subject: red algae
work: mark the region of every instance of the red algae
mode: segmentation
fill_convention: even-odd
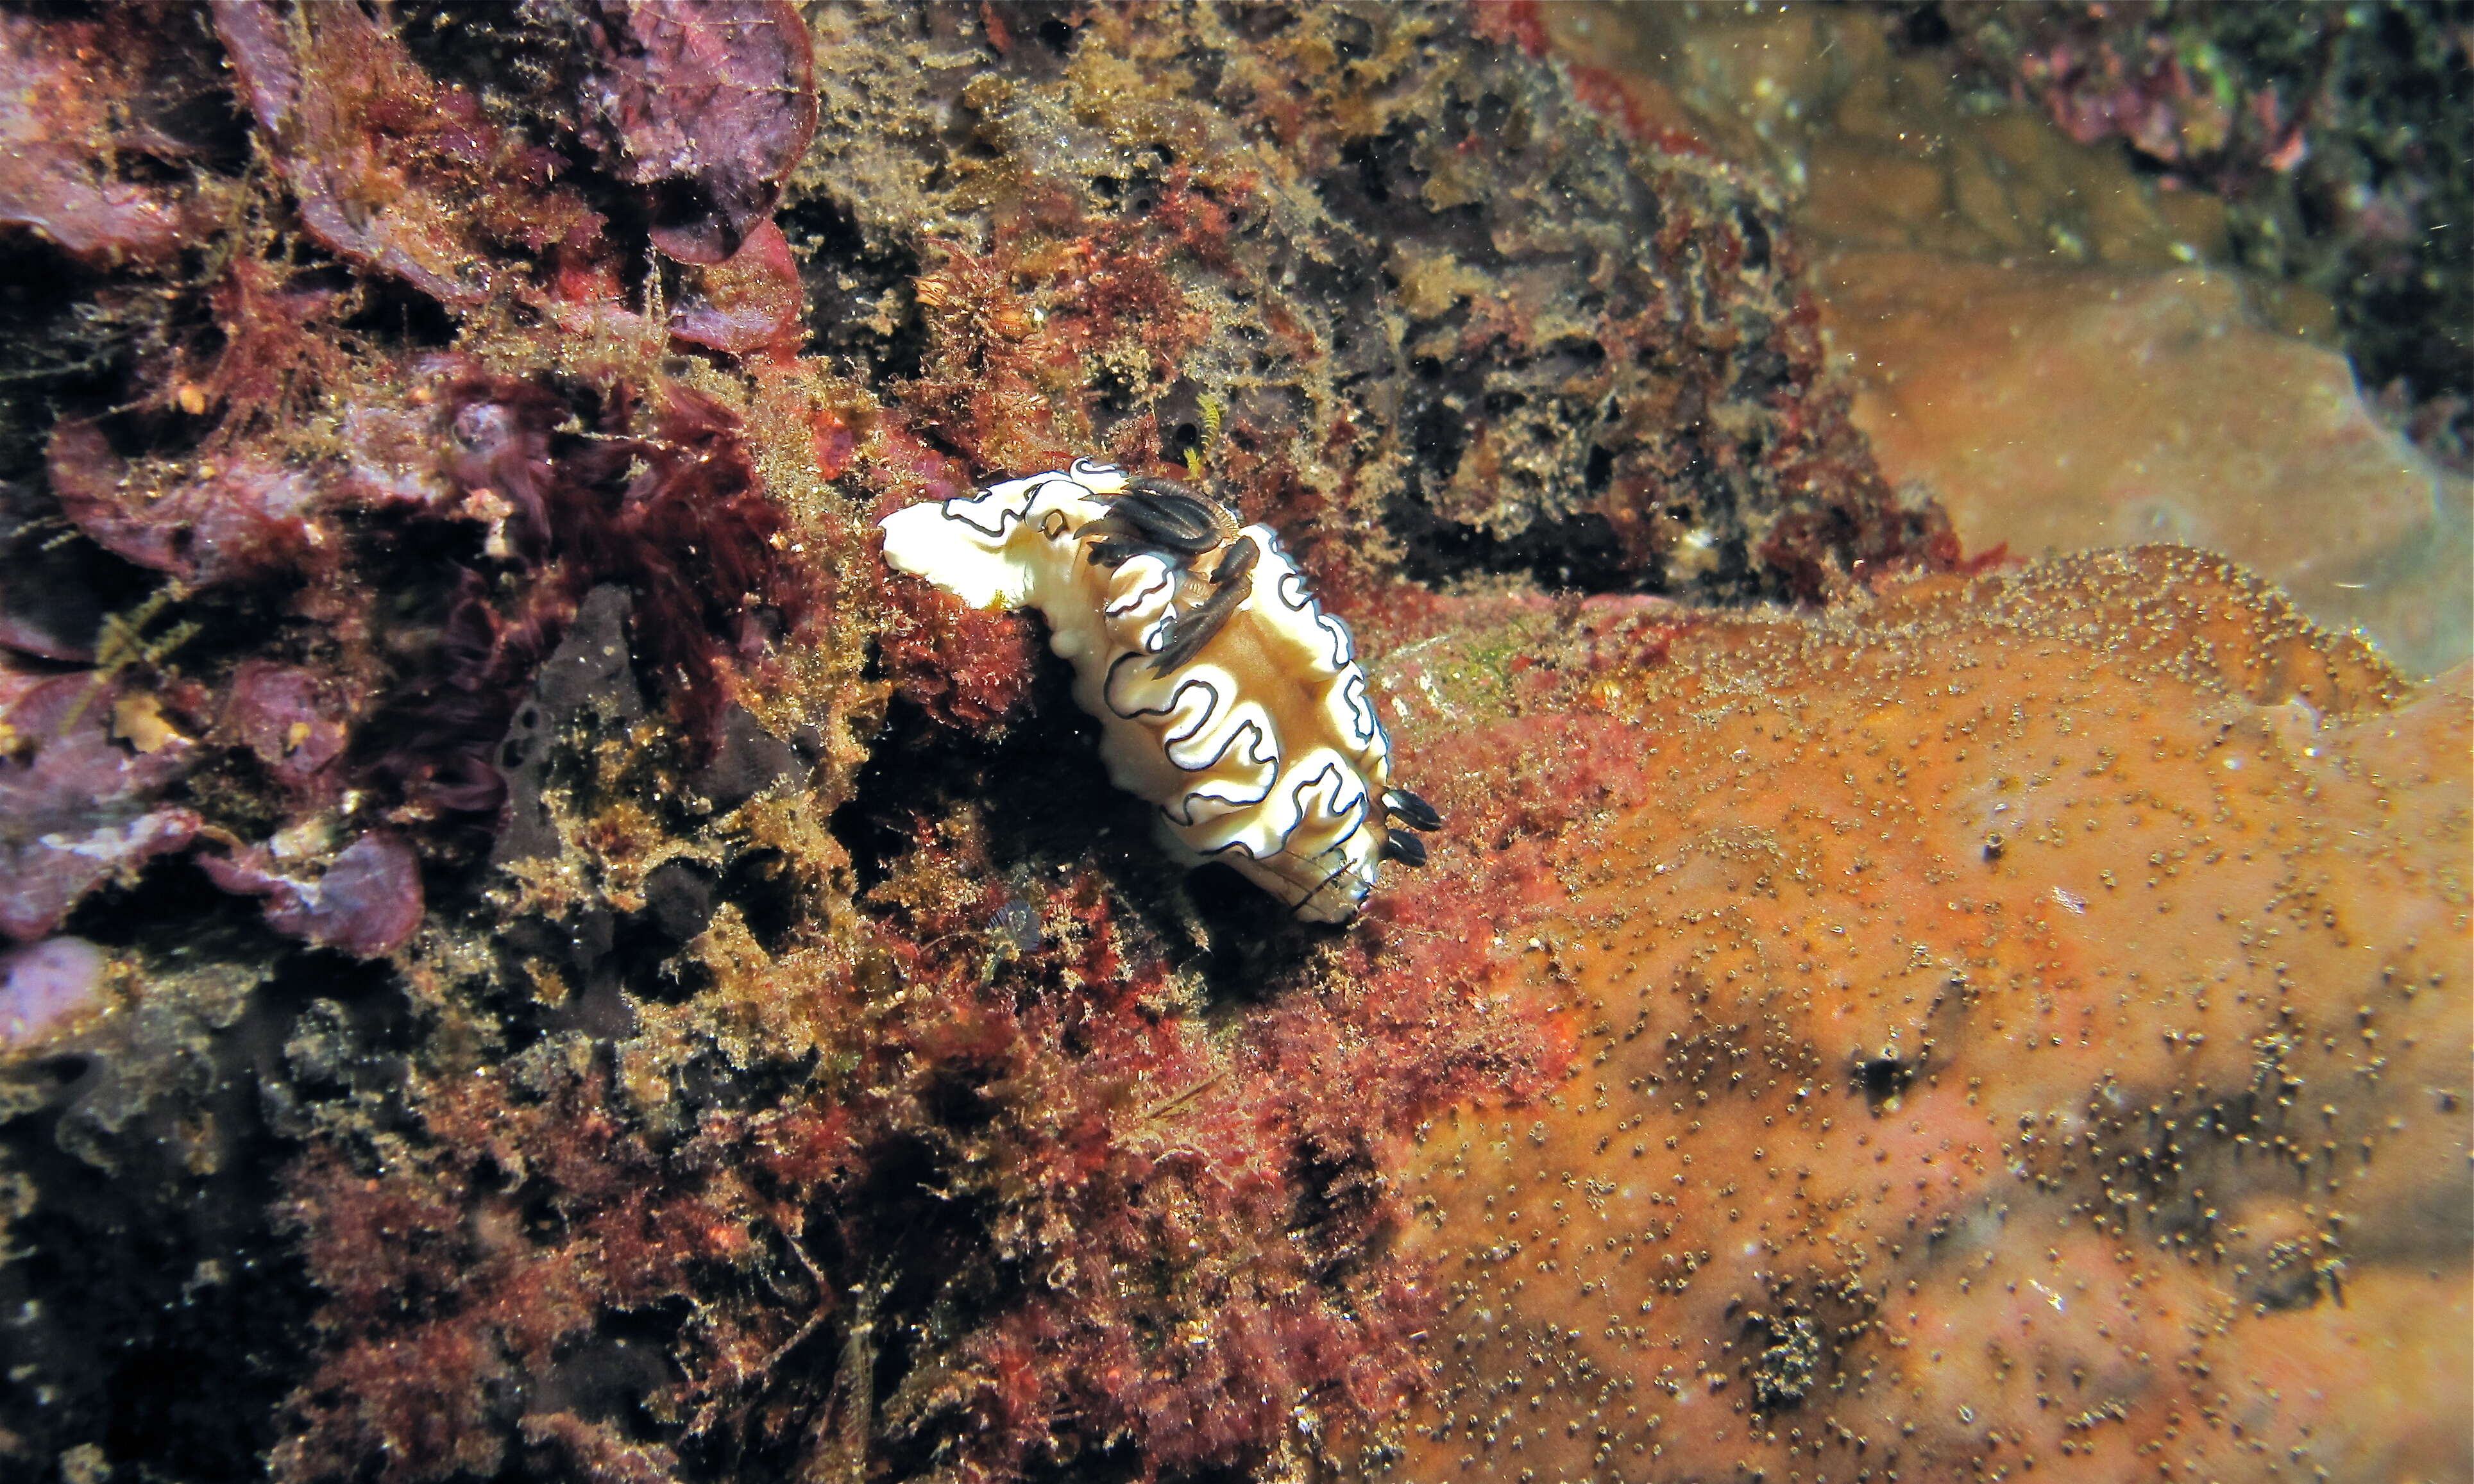
[[[702,271],[696,295],[672,311],[670,332],[679,340],[738,355],[763,350],[795,351],[803,337],[801,287],[795,259],[779,229],[768,218],[748,231],[737,254]]]
[[[940,721],[979,731],[989,731],[1009,719],[1030,696],[1039,638],[1030,618],[1018,613],[983,613],[922,583],[899,583],[893,590],[894,611],[880,641],[880,656],[902,696]]]
[[[104,263],[158,263],[175,255],[186,236],[211,223],[220,192],[186,182],[165,186],[147,166],[187,161],[199,151],[165,124],[198,82],[179,76],[160,28],[169,13],[161,7],[132,6],[129,14],[93,21],[48,24],[18,13],[0,16],[0,71],[15,88],[0,135],[0,226],[32,229],[77,257]]]
[[[281,783],[293,789],[325,792],[336,786],[330,766],[342,755],[348,737],[345,706],[337,705],[315,671],[253,659],[235,670],[221,723],[227,734],[245,747]]]
[[[505,136],[465,89],[436,83],[390,30],[356,6],[311,7],[287,14],[265,0],[217,0],[214,20],[248,104],[296,198],[303,224],[321,244],[358,264],[395,276],[448,306],[474,308],[499,287],[495,252],[502,243],[541,247],[587,238],[600,220],[570,193],[544,185],[556,160]]]
[[[599,0],[577,7],[601,61],[586,93],[596,124],[610,135],[604,146],[613,174],[650,191],[656,218],[649,234],[655,246],[682,262],[717,263],[732,258],[767,228],[783,179],[798,163],[815,131],[818,113],[810,38],[789,0],[724,0],[689,11],[635,0]]]
[[[202,586],[232,582],[301,567],[336,538],[319,520],[322,490],[299,473],[259,459],[244,458],[182,472],[133,467],[113,453],[102,429],[92,423],[70,422],[56,428],[50,446],[50,483],[65,516],[107,549],[137,565]]]
[[[548,1043],[514,1069],[423,1090],[417,1154],[366,1175],[332,1149],[300,1169],[293,1208],[329,1301],[330,1359],[295,1400],[306,1427],[278,1458],[283,1477],[322,1477],[374,1454],[396,1480],[494,1466],[508,1428],[481,1421],[485,1390],[512,1363],[535,1372],[592,1332],[601,1314],[693,1294],[701,1316],[668,1342],[684,1376],[651,1402],[702,1446],[825,1469],[853,1449],[990,1480],[1128,1445],[1139,1473],[1290,1455],[1321,1428],[1359,1434],[1399,1400],[1424,1300],[1414,1281],[1370,1255],[1389,1220],[1373,1155],[1443,1097],[1535,1087],[1521,1061],[1540,1045],[1494,1008],[1465,997],[1466,964],[1373,949],[1219,1032],[1168,1010],[1190,989],[1087,873],[1043,888],[1007,887],[968,830],[924,825],[914,853],[870,895],[871,919],[847,946],[787,955],[744,989],[764,1013],[733,1032],[743,1064],[832,1047],[837,1070],[773,1111],[714,1112],[666,1137],[625,1131],[676,1096],[661,1082],[617,1088]],[[629,1078],[661,1041],[705,1023],[710,1010],[658,1020],[621,1059]],[[1361,1088],[1351,1109],[1286,1095],[1307,1082]],[[517,1217],[517,1190],[561,1213],[556,1236]],[[931,1329],[889,1320],[921,1312],[945,1316]],[[751,1277],[791,1301],[750,1301]],[[899,1381],[870,1401],[872,1374]]]
[[[201,856],[199,864],[210,879],[227,891],[267,897],[266,921],[277,930],[319,946],[335,948],[365,957],[382,957],[400,947],[420,924],[424,906],[417,854],[402,838],[381,830],[365,834],[323,863],[279,862],[267,847],[250,847],[230,856]]]
[[[1425,581],[1471,570],[1526,573],[1552,585],[1818,600],[1856,563],[1933,566],[1946,560],[1934,512],[1895,499],[1846,427],[1802,293],[1801,255],[1763,183],[1706,158],[1618,134],[1549,66],[1471,34],[1451,12],[1395,7],[1376,14],[1266,16],[1258,28],[1205,11],[1060,18],[1034,46],[1012,25],[978,75],[948,73],[949,41],[889,12],[820,12],[819,79],[828,121],[804,177],[814,191],[789,228],[834,265],[809,271],[811,292],[852,312],[819,338],[894,373],[910,431],[991,472],[1027,473],[1085,451],[1205,478],[1251,519],[1276,514],[1335,608],[1349,617],[1403,574]],[[918,262],[909,284],[882,279],[897,252]],[[976,236],[919,228],[960,219]]]

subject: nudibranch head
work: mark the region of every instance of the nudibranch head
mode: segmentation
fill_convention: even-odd
[[[1310,921],[1345,922],[1364,904],[1385,860],[1422,864],[1426,850],[1415,832],[1441,826],[1432,807],[1391,782],[1390,740],[1375,710],[1346,625],[1322,611],[1268,525],[1239,525],[1225,507],[1183,486],[1084,459],[1069,469],[996,483],[971,496],[911,506],[883,521],[886,561],[979,607],[1034,607],[1049,622],[1052,649],[1074,666],[1076,701],[1101,722],[1101,755],[1113,783],[1155,806],[1164,842],[1185,862],[1225,861]]]

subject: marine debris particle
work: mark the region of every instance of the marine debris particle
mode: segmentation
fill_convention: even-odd
[[[1464,1106],[1425,1129],[1404,1193],[1418,1210],[1405,1245],[1432,1264],[1449,1315],[1429,1333],[1436,1381],[1405,1424],[1391,1479],[1790,1477],[1952,1479],[2035,1469],[2060,1476],[2286,1477],[2290,1469],[2438,1476],[2462,1463],[2459,1404],[2469,1381],[2465,1078],[2468,1050],[2468,672],[2413,694],[2357,642],[2312,632],[2280,596],[2212,558],[2158,548],[2036,566],[2014,577],[1918,582],[1846,622],[1705,622],[1675,636],[1662,658],[1598,660],[1563,691],[1604,715],[1595,750],[1632,755],[1653,786],[1556,842],[1567,900],[1530,921],[1527,958],[1492,992],[1548,1003],[1574,1044],[1573,1069],[1543,1101]],[[1452,743],[1443,712],[1406,701],[1398,730],[1441,766],[1488,746],[1517,751],[1521,721]]]

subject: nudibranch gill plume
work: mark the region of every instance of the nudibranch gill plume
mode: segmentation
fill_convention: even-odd
[[[971,496],[913,505],[883,521],[886,561],[981,608],[1035,607],[1048,622],[1052,649],[1074,666],[1076,701],[1101,723],[1101,754],[1112,783],[1155,806],[1164,844],[1186,864],[1223,860],[1312,922],[1346,922],[1364,903],[1385,860],[1415,865],[1426,860],[1419,831],[1438,828],[1442,820],[1422,799],[1391,784],[1390,744],[1346,623],[1322,611],[1270,526],[1240,526],[1225,507],[1182,485],[1082,459],[1068,469],[996,483]]]

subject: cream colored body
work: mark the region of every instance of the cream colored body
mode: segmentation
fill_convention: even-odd
[[[1223,860],[1313,921],[1346,921],[1376,883],[1386,834],[1382,798],[1390,784],[1389,745],[1346,625],[1322,611],[1269,526],[1244,526],[1235,539],[1256,546],[1251,593],[1192,659],[1162,676],[1152,666],[1186,591],[1201,579],[1162,554],[1137,553],[1112,569],[1090,562],[1084,528],[1109,513],[1105,498],[1128,488],[1122,470],[1079,460],[1070,470],[1002,482],[971,497],[910,507],[884,521],[886,561],[980,607],[1032,606],[1049,621],[1052,648],[1075,667],[1077,702],[1102,723],[1101,756],[1113,783],[1157,806],[1164,840],[1185,861]]]

